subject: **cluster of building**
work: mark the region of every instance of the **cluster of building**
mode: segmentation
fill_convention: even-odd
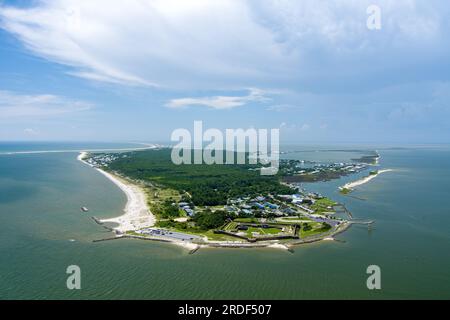
[[[268,200],[265,196],[259,196],[254,198],[248,197],[243,197],[235,199],[230,199],[224,209],[229,212],[233,212],[238,215],[242,215],[249,216],[254,214],[254,211],[258,211],[264,214],[277,213],[280,209],[280,205]]]
[[[119,158],[119,154],[97,154],[99,155],[94,155],[91,157],[85,160],[85,162],[86,162],[92,166],[99,167],[106,167],[112,162],[118,159]],[[127,157],[127,155],[122,155],[122,157]]]
[[[282,172],[287,175],[292,175],[311,174],[311,175],[328,172],[350,173],[354,173],[359,172],[367,168],[368,165],[364,163],[350,163],[338,162],[330,164],[314,164],[311,162],[306,162],[302,160],[281,160],[280,164]]]
[[[256,197],[241,197],[233,199],[229,199],[227,203],[222,209],[226,211],[242,217],[253,217],[276,216],[280,217],[287,216],[295,216],[314,213],[314,210],[310,208],[318,200],[324,197],[317,193],[305,193],[300,193],[289,195],[271,195],[265,196],[261,195]],[[194,205],[187,202],[180,202],[177,204],[179,208],[185,212],[188,217],[193,217],[198,209]]]
[[[181,209],[190,217],[194,216],[195,215],[195,211],[194,209],[189,203],[185,202],[179,202],[178,204],[180,208]]]

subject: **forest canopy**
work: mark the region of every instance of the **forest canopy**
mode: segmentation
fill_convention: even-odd
[[[182,193],[187,192],[191,197],[191,201],[198,206],[226,205],[227,199],[245,196],[255,196],[261,194],[275,193],[282,194],[293,194],[292,189],[280,183],[280,176],[261,176],[257,165],[209,165],[205,164],[181,165],[174,165],[171,160],[171,149],[161,149],[157,150],[136,151],[123,154],[108,165],[109,169],[120,173],[133,179],[147,181],[177,190]]]

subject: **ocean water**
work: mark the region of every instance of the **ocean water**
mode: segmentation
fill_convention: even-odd
[[[304,185],[308,190],[320,192],[346,204],[356,218],[376,220],[375,227],[370,231],[364,226],[355,226],[337,237],[341,242],[325,242],[296,247],[294,253],[271,249],[203,249],[192,255],[173,245],[125,239],[95,243],[91,240],[107,237],[109,233],[92,221],[90,216],[111,217],[120,215],[126,199],[119,189],[100,174],[76,160],[77,152],[0,155],[0,299],[292,299],[323,299],[342,298],[371,299],[376,298],[389,299],[450,298],[450,196],[450,147],[434,147],[430,148],[378,149],[382,157],[380,167],[394,169],[393,172],[384,173],[361,187],[350,197],[341,196],[336,187],[359,177],[352,176],[333,181]],[[69,291],[66,287],[66,267],[77,264],[81,268],[82,290]],[[370,265],[380,265],[382,290],[371,291],[366,288],[366,268]],[[328,152],[314,152],[313,160],[327,162],[332,156]],[[0,145],[0,151],[29,150],[26,145],[16,146]],[[46,145],[36,149],[43,150],[60,150],[62,146]],[[337,158],[354,157],[353,153],[340,152]],[[88,214],[80,212],[81,205],[91,209]],[[88,147],[79,145],[63,148],[69,150]],[[302,158],[301,151],[295,156]]]

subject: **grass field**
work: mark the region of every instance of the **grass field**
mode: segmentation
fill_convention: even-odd
[[[320,234],[329,230],[330,229],[324,229],[322,223],[316,222],[311,222],[307,224],[312,228],[309,230],[304,231],[304,227],[303,226],[300,232],[300,237],[306,237],[315,235]]]
[[[281,229],[275,228],[258,228],[250,227],[247,231],[248,238],[249,237],[253,237],[253,233],[257,233],[262,236],[267,235],[274,235],[278,234],[282,232]]]
[[[325,212],[333,212],[333,210],[329,208],[337,205],[337,203],[328,198],[324,198],[316,201],[314,204],[310,206],[311,209],[315,211],[316,214],[322,214]]]
[[[245,223],[259,223],[259,220],[256,218],[238,218],[233,220],[236,222]]]

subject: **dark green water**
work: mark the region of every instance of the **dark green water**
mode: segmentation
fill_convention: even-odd
[[[375,229],[369,233],[366,227],[356,226],[338,237],[346,243],[328,242],[297,247],[293,254],[282,251],[266,249],[206,249],[189,256],[183,249],[170,245],[128,240],[119,240],[97,243],[91,241],[108,236],[104,230],[92,222],[89,216],[108,217],[117,215],[121,212],[126,200],[120,190],[95,171],[77,161],[74,153],[5,155],[0,158],[0,299],[124,299],[128,298],[149,299],[251,299],[374,298],[450,298],[450,154],[449,148],[422,148],[424,149],[380,150],[382,168],[393,168],[397,171],[383,174],[361,187],[353,194],[365,200],[342,197],[336,191],[338,186],[357,177],[306,186],[311,190],[317,190],[346,203],[356,217],[376,220]],[[374,292],[366,288],[366,267],[373,264],[380,265],[382,273],[382,290]],[[82,291],[69,291],[66,287],[66,267],[74,264],[80,266],[82,274]],[[91,209],[88,215],[81,213],[79,209],[83,205]],[[328,155],[317,153],[317,160]]]

